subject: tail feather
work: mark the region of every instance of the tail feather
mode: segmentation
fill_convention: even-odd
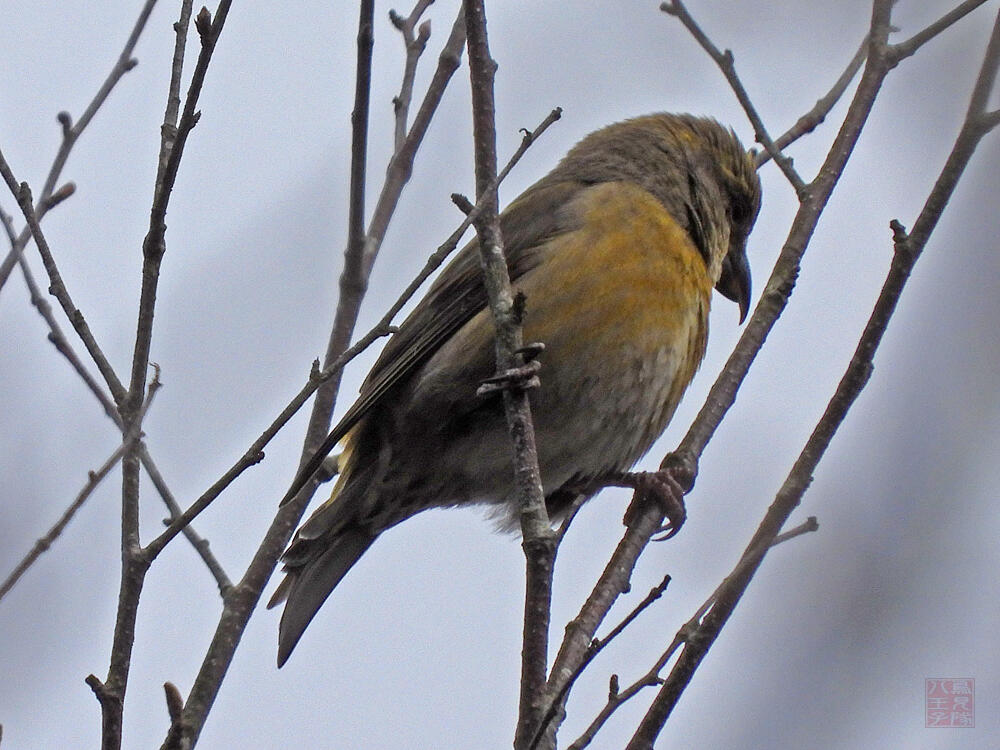
[[[306,628],[326,599],[348,571],[372,544],[378,535],[367,530],[353,526],[339,530],[335,539],[322,553],[299,568],[290,569],[269,604],[273,606],[287,596],[279,627],[278,650],[278,667],[286,662]]]

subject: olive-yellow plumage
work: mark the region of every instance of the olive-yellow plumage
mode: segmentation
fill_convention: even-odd
[[[752,159],[732,133],[713,120],[685,115],[658,114],[618,123],[585,137],[552,171],[513,202],[500,217],[511,282],[525,296],[524,341],[543,341],[541,387],[529,391],[542,481],[550,514],[556,517],[578,493],[592,494],[601,479],[630,469],[664,430],[705,353],[712,288],[739,303],[741,321],[749,306],[750,281],[744,245],[759,208],[760,187]],[[295,485],[302,486],[337,442],[342,442],[341,473],[330,498],[303,524],[283,558],[286,575],[270,606],[287,598],[279,633],[279,665],[284,662],[326,597],[382,531],[427,508],[478,503],[494,505],[512,528],[517,521],[511,453],[500,396],[476,396],[477,385],[495,371],[492,321],[480,275],[478,249],[474,240],[450,263],[386,347],[362,387],[360,395]]]

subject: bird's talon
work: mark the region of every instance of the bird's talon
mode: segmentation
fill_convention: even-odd
[[[477,390],[477,395],[482,396],[500,391],[511,389],[516,390],[527,390],[540,387],[540,381],[537,374],[541,367],[541,363],[535,359],[527,359],[523,365],[510,368],[503,372],[482,380]],[[542,349],[536,349],[536,353]]]
[[[692,487],[697,471],[695,458],[691,455],[671,454],[664,463],[664,468],[654,472],[625,472],[613,478],[610,484],[632,488],[636,491],[642,500],[655,502],[663,513],[668,522],[658,530],[657,541],[669,539],[678,532],[686,519],[684,496]],[[629,525],[634,510],[631,506],[625,517],[625,524]]]
[[[542,342],[534,342],[523,345],[514,351],[516,355],[521,355],[525,363],[529,362],[537,359],[538,355],[542,353],[545,349],[545,344]]]

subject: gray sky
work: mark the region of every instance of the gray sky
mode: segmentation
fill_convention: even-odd
[[[875,363],[875,374],[832,445],[794,521],[818,515],[821,530],[774,550],[679,705],[660,741],[665,747],[994,748],[1000,743],[996,489],[1000,483],[997,208],[1000,132],[985,139],[917,268]],[[153,347],[164,384],[145,423],[148,444],[175,495],[186,505],[231,465],[298,389],[326,343],[344,244],[356,5],[305,1],[290,13],[266,4],[235,3],[221,38],[171,204]],[[735,562],[842,375],[891,260],[890,218],[912,225],[957,132],[998,4],[992,1],[894,70],[809,249],[792,302],[755,363],[735,406],[705,454],[683,534],[648,550],[618,611],[624,614],[667,572],[675,578],[666,596],[596,662],[571,699],[564,743],[574,738],[603,704],[610,672],[628,682],[641,674]],[[332,596],[283,670],[274,669],[278,611],[255,613],[201,739],[201,747],[455,748],[510,747],[516,711],[523,560],[517,539],[496,534],[480,512],[429,512],[383,535]],[[488,10],[497,78],[500,159],[557,104],[565,112],[500,189],[505,203],[545,172],[580,136],[609,122],[660,109],[710,114],[732,125],[748,144],[753,134],[720,74],[683,28],[649,2],[610,3],[494,3]],[[98,706],[83,678],[106,673],[118,591],[118,473],[114,474],[0,607],[0,716],[6,748],[95,747],[101,730]],[[76,147],[64,173],[78,192],[45,219],[46,232],[71,293],[120,374],[130,364],[141,263],[172,44],[176,4],[160,3],[135,52],[141,64],[126,76]],[[120,442],[116,430],[52,346],[16,272],[0,293],[0,379],[7,397],[0,413],[0,574],[5,575]],[[78,115],[105,76],[133,24],[139,3],[35,1],[4,17],[0,40],[10,62],[0,69],[0,144],[17,176],[39,190],[58,143],[57,111]],[[854,52],[868,24],[869,3],[736,3],[690,0],[690,10],[720,46],[733,48],[740,73],[773,134],[783,131],[826,90]],[[168,724],[161,684],[172,680],[186,695],[215,626],[220,604],[213,582],[187,543],[178,539],[153,566],[143,594],[126,710],[125,747],[158,747]],[[447,196],[473,190],[467,69],[453,79],[383,247],[358,329],[366,330],[461,218]],[[301,414],[196,524],[233,578],[242,573],[294,471],[306,417]],[[558,558],[553,636],[558,638],[619,537],[626,493],[609,490],[583,511]],[[370,167],[372,203],[388,156],[403,47],[378,5]],[[681,438],[740,332],[732,304],[716,305],[707,357],[670,429],[640,466],[652,466]],[[763,169],[764,206],[749,248],[758,294],[784,239],[796,203],[785,180],[771,164]],[[924,729],[923,686],[928,677],[976,678],[976,729]],[[843,104],[823,127],[790,150],[800,171],[811,177],[833,135]],[[417,82],[425,84],[458,6],[441,0],[430,10],[434,33]],[[952,4],[903,1],[893,19],[907,37]],[[605,729],[593,747],[618,748],[648,700],[641,697]],[[348,369],[338,410],[347,409],[374,352]],[[144,540],[156,533],[164,513],[153,491],[143,497]],[[44,275],[33,247],[27,254],[44,288]],[[0,194],[0,208],[15,213],[12,197]]]

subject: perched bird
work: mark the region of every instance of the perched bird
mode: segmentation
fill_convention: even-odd
[[[580,141],[549,174],[530,187],[501,214],[500,223],[512,285],[525,296],[524,341],[544,342],[540,387],[529,391],[542,482],[550,515],[557,518],[578,495],[595,495],[601,479],[628,471],[665,429],[705,352],[712,287],[739,304],[741,323],[748,310],[751,286],[744,246],[760,207],[760,185],[753,158],[731,131],[714,120],[687,115],[653,114],[605,127]],[[285,577],[268,606],[287,600],[280,622],[278,664],[283,664],[325,599],[381,532],[428,508],[473,504],[492,504],[514,529],[519,521],[510,444],[500,395],[477,396],[477,386],[495,371],[494,329],[481,276],[477,242],[473,239],[447,267],[389,341],[350,408],[286,498],[311,478],[323,457],[340,441],[339,477],[331,495],[299,529],[283,557]]]

